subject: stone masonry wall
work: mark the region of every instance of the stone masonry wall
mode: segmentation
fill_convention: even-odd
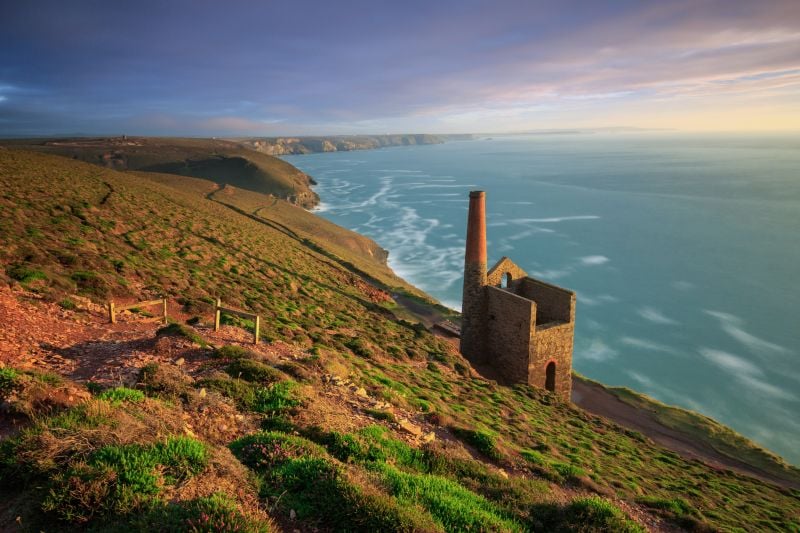
[[[507,383],[528,382],[529,349],[536,313],[536,304],[505,290],[489,286],[485,288],[487,305],[486,324],[486,349],[488,356],[487,362],[493,366]]]
[[[480,364],[486,362],[487,356],[485,347],[487,338],[486,331],[486,310],[484,289],[486,269],[486,263],[470,263],[465,266],[462,306],[462,314],[460,348],[462,355],[472,362]]]
[[[549,362],[554,360],[556,365],[555,386],[555,393],[565,401],[569,401],[571,393],[571,364],[573,348],[574,322],[536,329],[530,349],[530,363],[528,371],[528,383],[534,386],[545,388],[546,380],[546,369]]]
[[[514,285],[515,292],[524,297],[533,300],[537,303],[538,318],[536,323],[543,324],[554,321],[569,322],[574,318],[574,293],[558,287],[527,277],[522,279],[519,283]]]
[[[500,287],[503,276],[507,273],[511,273],[512,282],[512,286],[521,279],[527,276],[527,273],[509,259],[510,258],[503,256],[487,274],[487,284],[496,287]]]

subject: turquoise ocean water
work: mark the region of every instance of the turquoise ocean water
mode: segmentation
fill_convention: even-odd
[[[507,136],[434,145],[284,157],[319,181],[320,215],[374,239],[390,252],[390,266],[401,276],[453,308],[459,309],[468,190],[486,190],[489,263],[507,255],[532,275],[577,291],[578,299],[574,368],[579,372],[610,385],[626,385],[665,402],[697,410],[727,424],[796,464],[800,464],[800,163],[800,137],[775,136],[636,134]]]

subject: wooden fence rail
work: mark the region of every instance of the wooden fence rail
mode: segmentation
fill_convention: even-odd
[[[220,321],[222,313],[233,315],[248,319],[254,320],[254,330],[253,343],[258,345],[260,333],[260,319],[259,315],[231,308],[223,307],[220,298],[218,298],[215,307],[215,312],[214,331],[218,331],[220,327]]]
[[[163,320],[165,324],[168,322],[167,307],[167,301],[166,297],[161,299],[142,301],[131,304],[129,304],[118,306],[112,301],[108,301],[108,309],[109,319],[112,324],[116,322],[116,313],[126,310],[142,307],[146,307],[158,305],[163,306]]]

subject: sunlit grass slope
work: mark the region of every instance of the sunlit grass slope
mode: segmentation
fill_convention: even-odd
[[[314,183],[308,176],[291,165],[277,158],[249,149],[240,143],[214,139],[186,139],[174,138],[114,137],[110,138],[5,141],[8,145],[60,155],[119,170],[144,170],[169,173],[210,179],[220,184],[227,184],[287,199],[299,205],[310,207],[318,203],[318,197],[309,187]]]

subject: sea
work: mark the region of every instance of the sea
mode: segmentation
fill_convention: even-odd
[[[800,464],[800,136],[644,132],[494,136],[434,145],[394,147],[370,151],[321,153],[283,158],[318,181],[316,189],[322,201],[317,214],[369,237],[389,251],[389,264],[399,275],[453,309],[460,309],[468,191],[486,190],[489,266],[506,255],[533,276],[577,292],[574,369],[608,385],[631,387],[663,402],[701,412],[731,427],[796,465]]]

